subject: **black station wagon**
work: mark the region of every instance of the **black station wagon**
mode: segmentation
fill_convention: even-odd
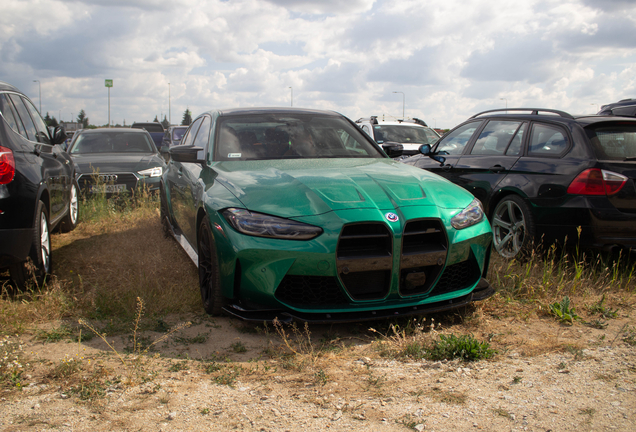
[[[509,258],[528,253],[537,245],[565,244],[609,250],[619,248],[636,249],[636,119],[609,115],[597,116],[574,116],[558,110],[518,108],[486,111],[475,115],[449,132],[432,146],[424,145],[419,149],[422,154],[411,157],[404,162],[436,173],[472,192],[482,203],[491,222],[496,250],[503,256]]]

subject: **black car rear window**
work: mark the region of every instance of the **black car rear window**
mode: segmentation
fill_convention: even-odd
[[[636,160],[636,123],[628,122],[623,123],[617,123],[597,125],[593,125],[586,128],[586,132],[591,142],[597,158],[601,160],[616,160],[620,161],[631,160]]]

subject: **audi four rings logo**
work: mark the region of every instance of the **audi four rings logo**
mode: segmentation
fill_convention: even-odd
[[[385,214],[386,219],[391,222],[397,222],[399,219],[398,215],[394,213],[390,212]]]
[[[109,182],[113,182],[117,181],[118,176],[114,174],[107,174],[103,175],[99,175],[99,180],[107,183]]]

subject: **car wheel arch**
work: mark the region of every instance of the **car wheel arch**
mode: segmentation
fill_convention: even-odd
[[[500,189],[492,194],[486,205],[485,203],[485,209],[487,217],[491,222],[495,210],[497,206],[502,200],[511,195],[515,195],[520,197],[522,199],[531,207],[529,200],[526,194],[519,190],[509,189]]]

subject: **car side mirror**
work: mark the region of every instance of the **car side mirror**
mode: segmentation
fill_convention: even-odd
[[[58,126],[54,128],[52,136],[52,144],[56,145],[64,143],[67,139],[65,128],[62,126]]]
[[[172,160],[177,162],[196,163],[205,163],[204,154],[204,150],[202,147],[192,146],[176,146],[171,148],[168,152]]]
[[[382,144],[382,147],[384,151],[390,158],[394,158],[402,156],[403,152],[403,145],[395,142],[386,142]]]
[[[427,156],[430,155],[431,151],[431,145],[429,144],[423,144],[418,149],[420,153]]]

